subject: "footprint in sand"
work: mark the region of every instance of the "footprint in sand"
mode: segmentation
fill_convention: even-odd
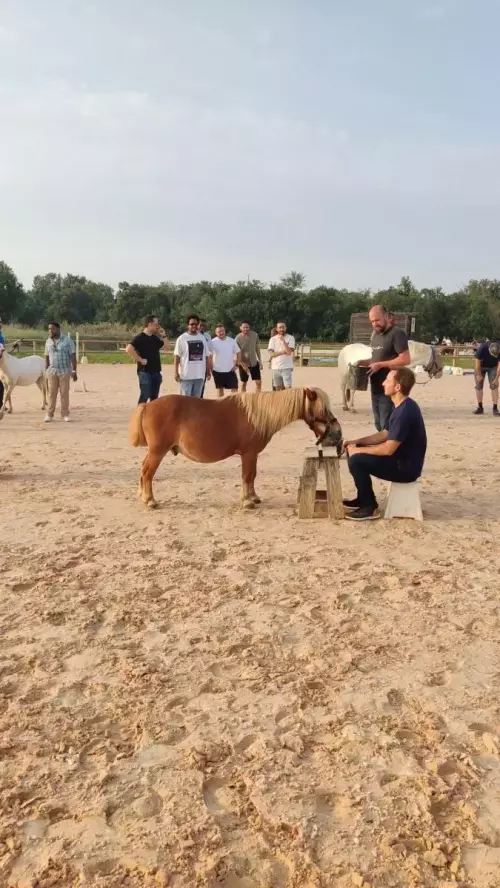
[[[241,806],[238,801],[238,797],[235,788],[228,783],[225,779],[221,777],[214,776],[205,781],[203,788],[203,797],[205,806],[210,814],[218,818],[222,818],[226,821],[236,819]]]

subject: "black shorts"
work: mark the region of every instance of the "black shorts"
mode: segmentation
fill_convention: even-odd
[[[249,367],[249,373],[240,366],[239,369],[240,379],[242,383],[247,383],[250,375],[250,378],[254,381],[261,381],[261,371],[260,366],[257,362],[257,364]]]
[[[236,390],[238,389],[238,379],[234,370],[227,372],[220,372],[213,370],[213,377],[215,386],[217,389]]]

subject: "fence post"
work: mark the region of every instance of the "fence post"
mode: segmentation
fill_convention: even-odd
[[[453,351],[453,361],[452,366],[455,367],[456,365],[458,354],[458,347],[456,346]]]
[[[76,344],[76,360],[77,364],[79,363],[80,353],[80,345],[79,332],[77,331],[75,336]]]
[[[36,340],[33,340],[32,343],[33,349],[33,353],[36,354]]]

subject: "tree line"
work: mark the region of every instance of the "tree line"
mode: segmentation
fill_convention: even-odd
[[[256,279],[231,283],[202,281],[190,284],[178,284],[168,281],[155,285],[121,282],[116,289],[79,275],[51,273],[35,276],[30,289],[25,289],[12,269],[0,260],[0,315],[4,323],[15,323],[32,327],[46,325],[51,318],[75,327],[82,324],[118,323],[136,329],[148,313],[156,313],[171,338],[185,329],[185,317],[190,310],[206,319],[211,330],[219,321],[232,331],[246,319],[264,339],[277,320],[285,320],[297,340],[348,341],[351,313],[367,311],[374,304],[381,302],[392,311],[418,313],[421,339],[429,341],[446,336],[461,342],[482,338],[500,338],[500,280],[472,280],[456,292],[446,293],[440,287],[417,289],[407,276],[396,285],[379,291],[354,291],[323,285],[307,290],[303,273],[291,272],[276,283],[264,283]]]

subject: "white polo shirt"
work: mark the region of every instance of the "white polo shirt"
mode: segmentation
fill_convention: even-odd
[[[234,357],[240,350],[236,342],[233,338],[227,336],[223,339],[216,337],[211,340],[211,345],[213,360],[213,368],[216,372],[225,373],[229,372],[234,369]]]

